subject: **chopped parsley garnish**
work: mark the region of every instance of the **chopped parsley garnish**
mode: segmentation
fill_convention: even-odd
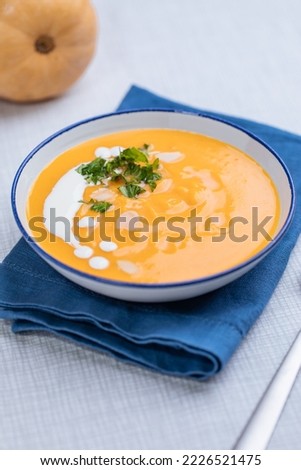
[[[145,144],[140,148],[133,147],[122,150],[119,155],[108,160],[98,157],[89,163],[80,165],[76,171],[84,177],[87,183],[100,184],[108,184],[109,181],[123,183],[118,188],[121,193],[126,197],[133,198],[146,191],[141,186],[141,182],[149,185],[150,190],[153,192],[157,185],[157,181],[162,178],[161,174],[157,171],[159,167],[159,158],[155,159],[153,163],[149,163],[149,156],[148,151],[151,145]]]
[[[110,202],[104,201],[98,201],[94,199],[90,199],[89,201],[82,201],[84,200],[78,201],[85,204],[91,204],[91,205],[90,209],[96,212],[103,213],[107,211],[112,205]]]
[[[136,184],[132,183],[128,183],[125,185],[123,185],[118,188],[121,193],[126,197],[130,198],[134,198],[145,191],[143,188]]]
[[[120,153],[120,154],[118,158],[124,159],[128,161],[139,162],[148,163],[148,157],[146,154],[146,152],[142,151],[137,148],[133,147],[125,149]]]
[[[106,177],[105,174],[106,173],[104,167],[106,162],[104,159],[100,158],[95,158],[94,160],[87,164],[83,164],[78,167],[76,171],[83,176],[88,183],[92,183],[96,184],[101,181],[101,179]]]

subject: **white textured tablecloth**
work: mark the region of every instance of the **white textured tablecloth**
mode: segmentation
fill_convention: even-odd
[[[202,108],[249,118],[301,133],[301,55],[301,0],[253,0],[248,2],[230,0],[94,0],[100,19],[101,32],[98,52],[92,65],[81,81],[62,98],[41,104],[21,106],[0,102],[0,254],[1,260],[20,237],[10,210],[9,190],[15,171],[30,149],[49,134],[74,121],[113,110],[133,82],[173,99]],[[0,321],[0,449],[200,449],[231,448],[280,363],[301,324],[301,244],[299,240],[283,277],[267,308],[223,372],[204,384],[160,375],[118,362],[111,358],[46,334],[13,335],[8,322]],[[299,376],[269,445],[270,449],[301,449],[301,376]]]

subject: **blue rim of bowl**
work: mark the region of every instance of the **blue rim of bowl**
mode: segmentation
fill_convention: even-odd
[[[13,214],[21,234],[35,252],[43,258],[56,265],[62,269],[81,277],[103,284],[107,284],[120,287],[145,288],[170,288],[183,287],[198,284],[202,284],[228,275],[236,272],[258,261],[270,252],[278,243],[284,235],[292,222],[295,208],[295,191],[292,178],[285,164],[278,154],[266,143],[255,135],[242,127],[232,123],[224,119],[213,116],[208,113],[201,113],[165,108],[137,108],[96,116],[79,121],[64,128],[51,135],[34,148],[23,161],[17,171],[14,178],[11,191],[11,202]],[[175,282],[157,283],[137,283],[113,280],[99,276],[95,276],[73,268],[51,256],[38,245],[23,226],[18,214],[16,206],[16,194],[18,182],[23,171],[27,164],[40,149],[59,136],[77,127],[94,121],[116,116],[143,112],[156,112],[171,113],[196,116],[209,119],[223,123],[240,131],[246,134],[266,148],[276,159],[280,164],[287,177],[291,193],[291,202],[289,212],[284,224],[277,235],[268,245],[255,255],[244,262],[238,264],[233,267],[210,276],[206,276],[189,280]]]

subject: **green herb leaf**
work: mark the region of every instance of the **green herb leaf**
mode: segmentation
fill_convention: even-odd
[[[99,201],[93,204],[92,203],[91,210],[101,213],[102,213],[106,212],[112,205],[110,202],[104,201]]]
[[[156,158],[152,164],[152,166],[153,170],[157,170],[159,168],[159,164],[160,164],[159,158]]]
[[[96,184],[102,181],[102,179],[106,177],[105,160],[101,158],[95,158],[94,160],[89,163],[80,165],[76,170],[77,172],[83,176],[88,183],[92,183]]]
[[[131,183],[127,183],[126,185],[121,186],[118,188],[121,193],[126,197],[131,198],[133,198],[146,191],[138,185],[136,184]]]
[[[148,163],[148,159],[144,152],[143,152],[137,148],[133,147],[123,150],[120,154],[120,157],[123,158],[123,157],[128,160],[131,160],[135,162],[139,162]]]
[[[104,201],[98,201],[94,199],[90,199],[89,201],[80,200],[79,202],[86,204],[91,204],[91,205],[90,209],[96,212],[103,213],[107,211],[112,205],[110,202]]]

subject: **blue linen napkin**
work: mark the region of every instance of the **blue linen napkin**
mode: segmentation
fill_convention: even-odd
[[[289,231],[276,249],[253,270],[224,288],[200,297],[179,302],[163,304],[138,304],[116,300],[87,291],[64,278],[41,260],[24,240],[20,240],[0,266],[0,317],[13,320],[13,331],[17,333],[28,331],[46,330],[107,353],[122,360],[150,368],[163,373],[200,379],[210,377],[222,369],[260,314],[271,296],[284,270],[301,228],[300,208],[297,207],[295,218]],[[301,193],[300,163],[301,137],[272,127],[242,119],[209,112],[213,116],[222,117],[256,134],[276,150],[286,163],[294,178],[297,195]],[[118,110],[151,107],[191,110],[195,109],[164,99],[138,87],[132,87],[120,105]]]

